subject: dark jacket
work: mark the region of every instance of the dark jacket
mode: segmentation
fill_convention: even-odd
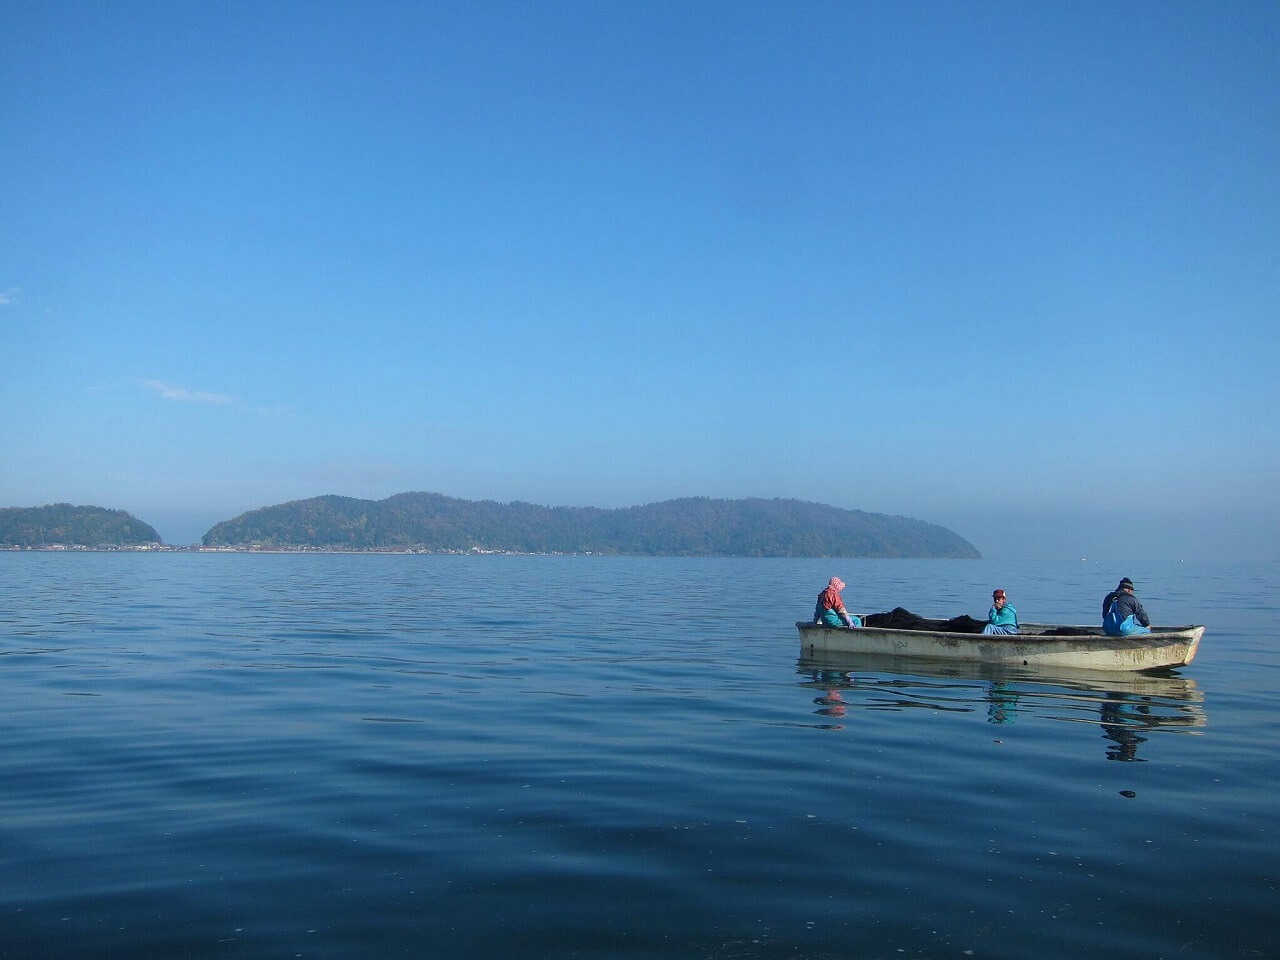
[[[1123,620],[1131,614],[1141,626],[1150,626],[1149,618],[1139,599],[1134,595],[1125,591],[1112,591],[1105,596],[1102,605],[1102,613],[1104,620],[1114,605],[1117,619]]]

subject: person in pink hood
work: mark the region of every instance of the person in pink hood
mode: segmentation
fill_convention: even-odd
[[[827,586],[818,596],[813,619],[813,623],[834,627],[860,627],[863,623],[859,617],[849,614],[844,605],[840,592],[847,585],[837,577],[832,577]]]

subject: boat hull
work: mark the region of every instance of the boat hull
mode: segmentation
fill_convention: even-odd
[[[1071,627],[1072,635],[1045,635],[1045,631],[1063,629],[1052,625],[1024,624],[1020,635],[992,635],[906,630],[880,627],[838,628],[797,621],[803,653],[811,656],[820,652],[861,653],[900,657],[913,657],[1026,666],[1062,667],[1086,670],[1141,671],[1188,665],[1194,658],[1205,626],[1156,627],[1148,634],[1109,638],[1099,628]]]

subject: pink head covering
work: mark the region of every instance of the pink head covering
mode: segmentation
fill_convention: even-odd
[[[829,582],[829,586],[839,591],[844,589],[846,585],[842,580],[837,577],[832,577]]]

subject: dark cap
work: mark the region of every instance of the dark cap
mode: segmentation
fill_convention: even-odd
[[[1134,588],[1134,584],[1129,578],[1125,577],[1119,583],[1117,589],[1120,590],[1128,589],[1132,590]]]
[[[1005,598],[1005,591],[1002,589],[997,589],[993,591],[993,599],[1000,599]]]

